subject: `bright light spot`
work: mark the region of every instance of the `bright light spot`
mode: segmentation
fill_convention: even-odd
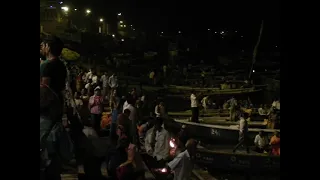
[[[88,8],[86,11],[87,14],[90,14],[91,12],[90,8],[89,10]]]
[[[160,33],[163,34],[163,32]]]
[[[166,170],[168,169],[164,168],[160,170],[162,171],[160,172],[166,173],[168,171]]]
[[[217,32],[214,33],[217,34]]]
[[[121,41],[124,41],[124,39],[121,39]]]
[[[120,21],[120,23],[123,23],[123,21]]]
[[[75,9],[73,10],[77,11],[77,9]]]
[[[240,37],[243,38],[243,36]]]
[[[134,31],[136,30],[134,29],[133,29]]]
[[[105,21],[101,18],[98,20],[101,22]]]
[[[182,31],[178,31],[179,35],[181,32]]]
[[[255,71],[256,70],[253,70],[253,74]]]
[[[59,4],[63,4],[63,2],[59,2]]]
[[[118,12],[118,16],[121,16],[123,14],[119,13]]]
[[[279,46],[274,46],[277,48]]]
[[[208,29],[209,32],[211,29]]]
[[[131,25],[129,26],[133,27],[133,25]]]
[[[123,25],[123,27],[126,27],[126,25]]]
[[[114,33],[113,35],[112,33],[112,37],[115,37]]]
[[[53,6],[50,6],[51,9]]]
[[[265,69],[265,73],[267,70],[268,69]]]
[[[175,147],[175,143],[171,140],[169,142],[170,147],[173,148]]]
[[[64,6],[65,7],[61,7],[62,10],[66,12],[70,9],[69,8]]]
[[[224,34],[226,32],[222,31],[221,32],[220,34]]]
[[[235,31],[236,33],[238,32],[236,31]]]
[[[120,25],[120,27],[123,27],[123,25]]]

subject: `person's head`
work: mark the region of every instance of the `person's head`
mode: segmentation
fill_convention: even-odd
[[[63,42],[57,37],[52,35],[50,35],[45,38],[44,38],[42,43],[41,44],[41,52],[44,56],[49,57],[47,56],[52,56],[57,57],[61,55],[62,50],[64,46]]]
[[[131,111],[129,109],[125,109],[123,114],[127,116],[128,118],[130,115]]]
[[[157,117],[155,121],[155,125],[154,126],[156,130],[161,130],[162,128],[163,123],[163,119],[161,117]]]
[[[248,119],[249,115],[248,113],[242,113],[242,117],[245,119]]]
[[[197,141],[193,139],[189,139],[186,143],[185,146],[188,152],[191,157],[195,157],[193,156],[195,155],[198,142]]]
[[[160,102],[159,105],[160,107],[164,107],[164,102]]]
[[[100,96],[101,94],[101,90],[99,86],[97,86],[94,90],[95,95]]]
[[[117,90],[115,88],[112,93],[112,96],[117,96]]]
[[[87,90],[86,89],[82,89],[81,91],[81,95],[86,95],[87,94]]]
[[[264,131],[260,130],[262,131],[259,131],[259,134],[262,138],[264,135]]]

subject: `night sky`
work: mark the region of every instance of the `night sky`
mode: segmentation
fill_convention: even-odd
[[[265,21],[264,41],[273,41],[275,44],[280,43],[280,1],[269,1],[263,4],[259,1],[254,3],[245,1],[231,1],[225,0],[221,1],[209,1],[199,0],[195,1],[169,0],[160,1],[154,0],[118,0],[114,1],[110,0],[70,0],[74,6],[81,8],[90,8],[94,13],[106,17],[108,21],[112,23],[116,21],[116,14],[121,11],[129,23],[134,25],[136,28],[146,32],[158,32],[163,31],[166,33],[174,33],[180,30],[185,33],[195,36],[205,31],[209,28],[213,30],[236,30],[246,37],[257,36],[262,19]]]

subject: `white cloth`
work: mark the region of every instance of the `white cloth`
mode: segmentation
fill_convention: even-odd
[[[168,131],[163,128],[161,129],[163,130],[156,132],[156,141],[154,149],[153,155],[158,161],[164,159],[162,160],[166,160],[169,157],[170,147],[169,143],[170,139],[170,137]]]
[[[246,120],[242,117],[241,116],[239,123],[239,129],[240,133],[244,133],[248,132],[248,127],[247,120]]]
[[[116,76],[113,75],[109,77],[108,83],[111,88],[117,88],[118,86],[118,80]]]
[[[201,101],[203,107],[207,107],[208,97],[209,96],[205,96]]]
[[[135,119],[137,116],[137,112],[135,107],[130,104],[127,104],[127,106],[124,106],[123,111],[123,113],[125,109],[129,109],[130,110],[130,114],[129,119],[135,122],[137,122],[135,120],[137,119]]]
[[[258,136],[257,134],[254,140],[254,144],[258,146],[260,148],[264,148],[268,143],[266,139],[267,138],[261,137],[258,133]]]
[[[107,76],[106,75],[102,75],[100,79],[100,80],[102,83],[103,87],[108,87],[108,80],[109,80]]]
[[[98,76],[96,75],[92,75],[92,84],[97,84],[98,82]]]
[[[191,94],[190,98],[191,104],[191,108],[196,107],[198,107],[197,99],[195,95],[193,94]]]
[[[170,168],[170,169],[174,171],[174,180],[188,180],[190,179],[193,168],[193,165],[190,159],[190,156],[187,150],[185,150],[177,155],[172,161],[168,163],[168,165]]]
[[[278,110],[280,110],[280,102],[279,101],[275,101],[272,103],[272,107],[273,107]]]

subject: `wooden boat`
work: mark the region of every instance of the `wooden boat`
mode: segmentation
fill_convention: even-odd
[[[207,168],[210,173],[210,169],[218,169],[225,170],[242,171],[253,173],[253,172],[266,173],[276,173],[280,172],[280,156],[275,156],[267,154],[257,153],[252,151],[248,154],[244,151],[239,150],[234,153],[232,152],[233,146],[213,146],[207,147],[198,148],[198,151],[196,152],[195,161],[197,165]]]
[[[202,88],[198,87],[182,86],[175,86],[171,85],[167,87],[169,92],[180,93],[193,91],[206,93],[206,95],[210,95],[227,94],[234,94],[251,93],[258,92],[262,90],[262,89],[249,88],[233,89],[226,89],[222,90],[219,88]]]
[[[199,119],[200,123],[204,124],[213,125],[231,126],[238,126],[239,124],[239,122],[234,122],[228,121],[228,118],[220,117],[207,117],[209,118],[204,117]],[[247,123],[250,128],[256,128],[265,129],[267,124],[267,122],[255,121],[251,121]],[[190,122],[190,119],[175,119],[176,122],[180,122],[181,123],[186,122]]]
[[[220,110],[215,109],[213,110],[209,110],[205,113],[202,111],[199,112],[199,116],[202,117],[210,117],[214,116],[227,117],[230,115],[229,112],[229,110],[224,110],[220,111]],[[191,109],[186,111],[174,112],[168,112],[168,115],[172,117],[191,117],[192,115]],[[259,114],[255,111],[253,111],[252,114],[252,116],[258,116]]]
[[[174,121],[182,125],[186,125],[186,131],[189,136],[202,141],[214,143],[229,144],[237,144],[239,136],[239,130],[238,126],[230,126],[214,125],[199,123],[190,122],[185,120],[186,121]],[[248,133],[250,141],[253,144],[254,139],[257,134],[262,130],[263,130],[268,138],[272,138],[271,137],[275,131],[274,129],[249,128],[249,132]]]

